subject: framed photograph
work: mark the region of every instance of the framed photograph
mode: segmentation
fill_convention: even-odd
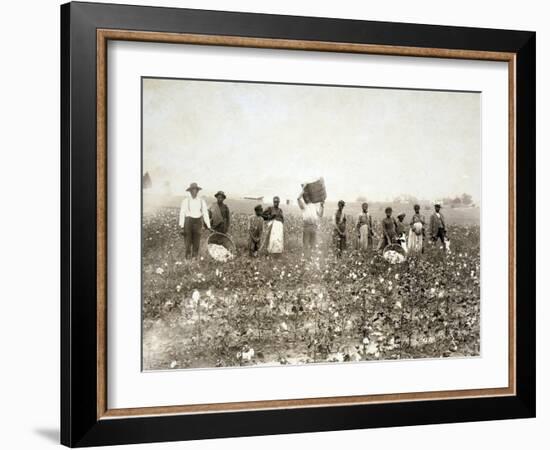
[[[70,447],[535,417],[535,108],[535,32],[531,32],[71,2],[61,7],[61,131],[62,153],[61,442]]]

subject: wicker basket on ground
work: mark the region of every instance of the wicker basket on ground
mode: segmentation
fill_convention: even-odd
[[[207,252],[210,257],[215,260],[219,262],[224,262],[228,261],[232,259],[236,256],[236,246],[230,236],[226,234],[219,232],[213,231],[210,235],[207,240]]]
[[[383,251],[383,255],[384,259],[392,264],[396,264],[404,262],[406,259],[406,252],[401,245],[397,244],[390,244],[385,247]]]

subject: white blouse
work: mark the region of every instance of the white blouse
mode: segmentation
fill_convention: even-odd
[[[208,228],[211,228],[209,215],[207,206],[205,201],[199,197],[193,198],[190,196],[186,196],[182,201],[180,210],[179,221],[179,226],[183,228],[185,221],[185,217],[198,218],[202,216],[205,223]]]

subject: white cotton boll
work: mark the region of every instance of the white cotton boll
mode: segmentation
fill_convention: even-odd
[[[192,294],[192,297],[193,301],[198,302],[200,298],[200,294],[198,290],[194,290]]]
[[[388,250],[390,251],[385,252],[383,256],[390,264],[396,264],[401,263],[405,261],[405,257],[401,254],[399,252],[392,250]],[[390,269],[389,268],[388,272],[392,270]]]
[[[253,348],[249,348],[247,351],[243,351],[241,354],[243,360],[249,361],[253,358],[255,353]]]
[[[156,269],[155,272],[157,274],[162,275],[164,273],[164,269],[160,267]]]

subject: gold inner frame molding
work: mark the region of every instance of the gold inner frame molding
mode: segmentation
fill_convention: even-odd
[[[97,29],[97,216],[97,420],[134,416],[147,416],[173,414],[192,414],[255,410],[318,407],[428,400],[441,400],[480,397],[513,396],[516,392],[516,236],[516,171],[515,167],[516,153],[515,140],[516,118],[516,54],[512,53],[436,48],[428,48],[349,43],[293,40],[229,36],[168,33],[107,29]],[[109,409],[107,401],[107,234],[107,45],[109,40],[191,44],[274,49],[372,54],[399,56],[499,61],[508,63],[509,83],[509,137],[508,153],[509,199],[508,243],[509,251],[509,283],[508,290],[509,322],[508,387],[498,388],[401,393],[393,394],[367,395],[217,403],[194,405],[152,406],[148,407]]]

